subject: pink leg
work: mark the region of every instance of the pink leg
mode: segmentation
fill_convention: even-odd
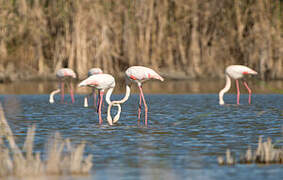
[[[236,81],[237,93],[237,103],[239,106],[240,94],[239,83],[237,79]]]
[[[140,96],[139,101],[138,114],[138,120],[140,120],[141,108],[141,98],[142,98],[140,93],[139,98]]]
[[[99,113],[98,111],[99,115],[99,124],[102,124],[101,109],[102,106],[103,94],[105,92],[101,91],[100,93],[100,97],[99,110],[98,109]]]
[[[70,83],[70,94],[72,101],[73,104],[75,100],[74,101],[74,97],[73,88],[71,82]]]
[[[252,92],[250,88],[248,86],[246,82],[244,81],[243,83],[246,88],[247,88],[249,95],[249,104],[251,104],[251,96]]]
[[[139,86],[141,97],[142,95],[142,99],[144,103],[145,115],[145,124],[147,127],[147,115],[148,109],[144,96],[142,89],[142,88],[143,87]]]
[[[61,86],[61,103],[64,103],[64,82],[62,81],[60,82]]]

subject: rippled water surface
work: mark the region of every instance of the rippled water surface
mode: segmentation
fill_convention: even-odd
[[[93,168],[89,177],[79,177],[79,179],[213,179],[283,179],[283,165],[248,165],[238,164],[234,166],[218,166],[217,161],[217,156],[225,154],[226,149],[230,148],[237,157],[244,152],[250,144],[253,149],[257,146],[258,136],[269,137],[278,145],[282,147],[283,99],[283,95],[269,94],[254,94],[252,100],[252,105],[247,104],[248,95],[241,95],[241,105],[232,105],[218,106],[218,96],[214,94],[175,95],[157,94],[153,95],[147,94],[146,98],[149,108],[148,118],[149,126],[145,127],[142,121],[138,125],[137,116],[137,105],[138,95],[134,93],[122,107],[121,119],[116,126],[108,126],[105,119],[106,103],[104,105],[104,121],[102,126],[98,125],[98,117],[93,107],[83,108],[83,95],[77,95],[75,104],[70,104],[70,97],[66,96],[67,104],[60,104],[56,95],[57,104],[48,104],[48,95],[1,95],[0,99],[5,109],[6,115],[19,144],[23,144],[27,129],[32,124],[36,124],[35,150],[44,151],[44,144],[50,135],[57,131],[65,138],[70,138],[73,143],[87,141],[86,154],[93,154]],[[236,104],[236,95],[227,93],[224,98],[227,104]],[[111,99],[120,99],[122,95],[113,95]]]

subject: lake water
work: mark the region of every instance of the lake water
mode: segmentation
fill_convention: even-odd
[[[231,149],[232,153],[238,157],[250,146],[255,150],[259,136],[270,137],[278,146],[282,146],[283,100],[283,94],[253,94],[251,106],[247,104],[248,98],[245,94],[241,95],[240,105],[232,105],[218,106],[218,94],[145,94],[149,109],[148,116],[149,124],[146,128],[142,122],[138,126],[137,115],[138,94],[132,94],[127,102],[122,105],[122,113],[118,124],[114,126],[108,126],[105,118],[106,102],[103,111],[103,125],[98,125],[98,116],[93,107],[83,108],[83,95],[75,95],[75,104],[70,104],[69,96],[64,97],[68,104],[59,104],[59,94],[54,98],[58,101],[54,104],[48,104],[48,94],[26,95],[1,95],[0,99],[2,103],[9,123],[16,137],[17,144],[23,144],[27,129],[31,124],[36,124],[35,150],[43,152],[45,141],[55,132],[59,132],[65,138],[70,138],[72,143],[79,143],[87,140],[86,154],[93,154],[93,167],[89,177],[76,177],[72,179],[258,179],[283,179],[283,165],[252,165],[239,164],[232,166],[219,166],[217,162],[217,156],[224,155],[227,148]],[[225,94],[224,99],[227,104],[236,104],[236,94]],[[111,99],[121,99],[122,95],[114,94]]]

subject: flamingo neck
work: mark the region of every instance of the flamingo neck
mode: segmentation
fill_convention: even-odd
[[[108,107],[107,114],[107,120],[109,124],[112,123],[112,124],[117,122],[119,120],[121,111],[121,106],[119,105],[127,101],[130,95],[130,88],[129,84],[126,84],[126,92],[124,98],[119,101],[114,101],[110,102]],[[112,106],[116,106],[118,107],[118,111],[116,115],[112,121],[111,112],[111,108]]]
[[[105,99],[108,104],[112,103],[111,102],[110,98],[114,89],[115,88],[109,88],[106,94],[106,95]]]
[[[86,95],[84,98],[84,107],[88,107],[88,97]]]
[[[130,87],[127,83],[126,88],[126,92],[124,98],[118,101],[114,101],[110,102],[112,103],[115,104],[113,103],[117,104],[121,104],[127,101],[130,95],[130,91],[131,91]]]
[[[114,118],[113,121],[114,124],[119,120],[121,111],[121,105],[119,104],[113,104],[113,106],[117,106],[118,108],[117,113]]]
[[[113,120],[112,119],[110,112],[110,110],[108,111],[107,116],[107,120],[109,125],[113,125],[113,122],[117,122],[119,120],[121,111],[121,107],[120,104],[113,104],[113,106],[117,106],[118,108],[117,114],[115,116]],[[108,109],[109,107],[109,105],[111,110],[112,103],[110,99],[111,96],[114,89],[115,88],[111,88],[107,91],[106,96],[106,98],[105,99],[108,104],[109,104]]]
[[[60,89],[59,89],[52,91],[50,94],[49,103],[52,103],[50,104],[54,103],[54,95],[60,92]]]
[[[225,103],[223,99],[224,94],[228,91],[229,91],[229,90],[231,87],[231,79],[226,73],[226,82],[225,86],[219,93],[219,103],[220,105],[224,105]]]

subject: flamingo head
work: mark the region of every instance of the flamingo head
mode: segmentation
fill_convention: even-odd
[[[130,86],[131,85],[131,81],[129,77],[126,75],[125,74],[125,79],[126,85]]]
[[[154,78],[157,79],[161,81],[164,81],[164,78],[160,76],[158,76]]]

